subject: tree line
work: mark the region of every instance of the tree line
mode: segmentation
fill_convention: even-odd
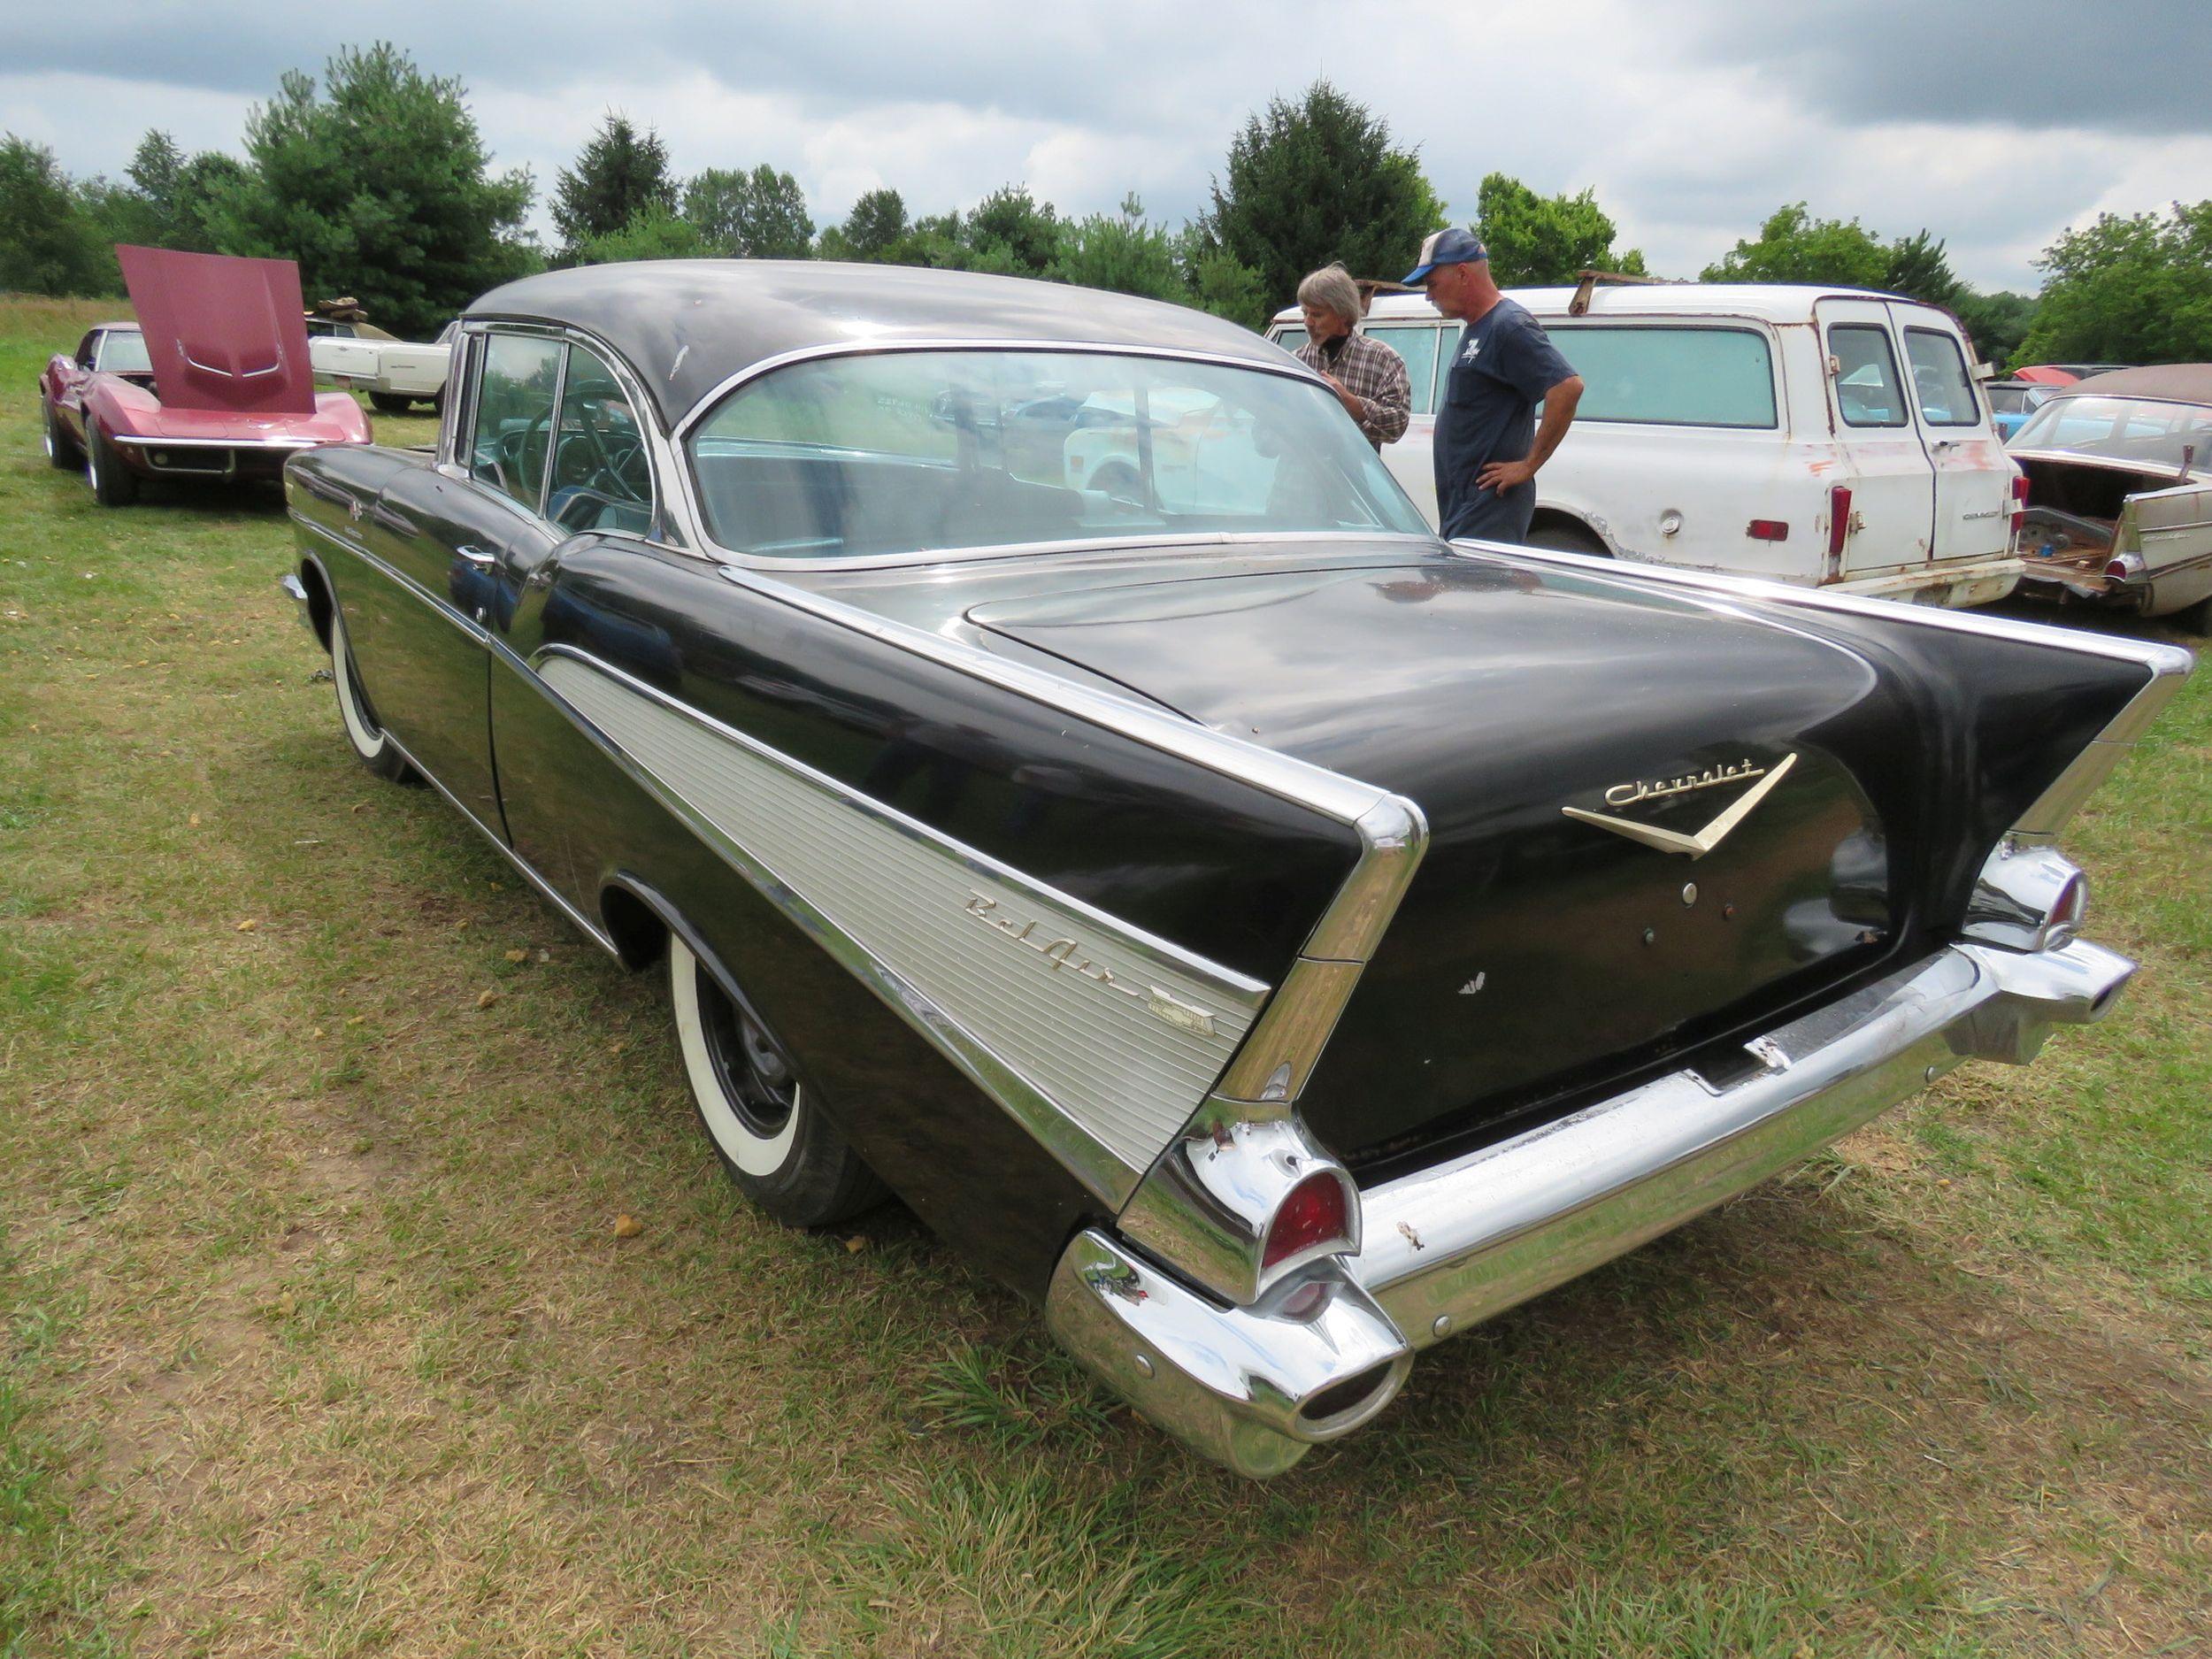
[[[147,132],[121,180],[70,178],[44,147],[0,134],[0,290],[79,295],[120,293],[115,242],[296,259],[310,297],[351,294],[386,327],[426,336],[488,288],[549,265],[687,257],[843,259],[998,273],[1101,288],[1194,305],[1256,328],[1291,298],[1302,274],[1334,259],[1360,276],[1394,277],[1426,234],[1448,223],[1447,203],[1385,120],[1323,81],[1251,116],[1233,139],[1204,211],[1178,227],[1148,219],[1134,192],[1114,212],[1068,217],[1011,181],[969,209],[915,215],[895,188],[866,192],[839,223],[817,227],[795,177],[764,164],[679,174],[659,134],[611,111],[549,192],[553,246],[525,227],[537,185],[526,169],[495,173],[459,81],[424,73],[403,50],[381,43],[339,51],[318,78],[293,70],[246,119],[242,158],[215,151],[187,156],[165,132]],[[1886,289],[1952,308],[1991,362],[2212,360],[2212,200],[2069,228],[2036,261],[2046,280],[2039,296],[1976,290],[1951,270],[1944,242],[1925,227],[1887,242],[1856,220],[1819,219],[1804,202],[1785,204],[1700,275],[1706,281],[1810,282]],[[1482,179],[1471,219],[1504,286],[1571,282],[1585,269],[1651,275],[1590,189],[1545,196],[1504,173]]]

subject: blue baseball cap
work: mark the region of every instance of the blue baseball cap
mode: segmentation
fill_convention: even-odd
[[[1402,280],[1407,286],[1420,284],[1436,266],[1486,261],[1488,256],[1485,246],[1471,231],[1457,227],[1448,227],[1431,234],[1423,243],[1417,267]]]

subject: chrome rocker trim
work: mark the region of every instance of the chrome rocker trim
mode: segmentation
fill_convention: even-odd
[[[1252,1307],[1219,1306],[1101,1232],[1079,1234],[1054,1273],[1047,1320],[1063,1344],[1166,1432],[1242,1475],[1270,1476],[1380,1412],[1402,1380],[1414,1353],[1638,1247],[1817,1151],[1969,1058],[2028,1064],[2053,1025],[2095,1023],[2114,1007],[2135,965],[2109,950],[2080,941],[2028,954],[1970,944],[1954,946],[1747,1045],[1762,1068],[1732,1085],[1714,1085],[1692,1069],[1676,1072],[1557,1121],[1363,1193],[1361,1250],[1285,1279]]]

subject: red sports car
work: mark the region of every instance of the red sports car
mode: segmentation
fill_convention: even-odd
[[[139,321],[101,324],[88,333],[73,357],[55,355],[41,379],[45,449],[55,467],[86,466],[96,499],[105,507],[134,501],[142,478],[179,477],[232,480],[280,478],[285,458],[302,449],[371,442],[369,418],[349,394],[313,391],[296,266],[288,262],[119,246],[117,251]]]

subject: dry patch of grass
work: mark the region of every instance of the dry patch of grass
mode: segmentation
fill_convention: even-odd
[[[732,1198],[688,1118],[657,982],[628,978],[564,928],[432,794],[377,785],[345,756],[318,657],[274,588],[288,541],[273,501],[196,495],[111,514],[36,457],[28,380],[58,319],[1,308],[0,565],[0,1275],[12,1316],[0,1392],[0,1654],[1628,1655],[2062,1655],[2212,1652],[2212,1273],[2202,1223],[2212,1163],[2205,863],[2212,684],[2194,687],[2076,837],[2100,884],[2098,933],[2147,962],[2137,1000],[2106,1030],[2062,1035],[2035,1071],[1969,1070],[1809,1168],[1425,1357],[1382,1423],[1260,1488],[1192,1461],[1093,1389],[1021,1305],[978,1280],[895,1208],[844,1241],[784,1233]]]

